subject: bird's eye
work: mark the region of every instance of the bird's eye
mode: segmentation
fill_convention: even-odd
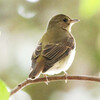
[[[62,20],[65,22],[67,22],[69,20],[66,18]]]

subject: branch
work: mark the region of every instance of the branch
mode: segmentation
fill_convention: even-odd
[[[48,77],[48,81],[58,81],[59,79],[59,81],[68,79],[69,80],[84,80],[91,81],[100,82],[100,78],[99,77],[85,76],[73,76],[67,75],[69,76],[60,76]],[[28,79],[24,81],[16,87],[11,91],[10,96],[11,96],[16,93],[16,92],[20,90],[28,85],[42,82],[47,82],[47,81],[46,77],[42,77],[44,78],[40,78],[33,80]]]

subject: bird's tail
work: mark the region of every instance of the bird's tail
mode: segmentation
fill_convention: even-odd
[[[35,67],[31,72],[29,75],[29,78],[34,79],[38,77],[39,77],[39,76],[43,70],[44,66],[44,61],[37,63]]]

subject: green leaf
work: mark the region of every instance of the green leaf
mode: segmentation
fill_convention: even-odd
[[[9,100],[9,91],[8,93],[7,88],[5,84],[1,79],[0,81],[0,100]]]
[[[100,12],[100,0],[81,0],[80,5],[80,15],[85,18],[89,18],[96,14],[99,10]]]

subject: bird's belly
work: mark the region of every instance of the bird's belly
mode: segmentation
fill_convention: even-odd
[[[68,71],[68,69],[71,65],[74,59],[75,55],[75,49],[74,49],[70,51],[68,56],[65,57],[61,60],[57,62],[48,70],[43,74],[45,74],[52,75],[61,73],[63,71],[64,73],[67,69]]]

